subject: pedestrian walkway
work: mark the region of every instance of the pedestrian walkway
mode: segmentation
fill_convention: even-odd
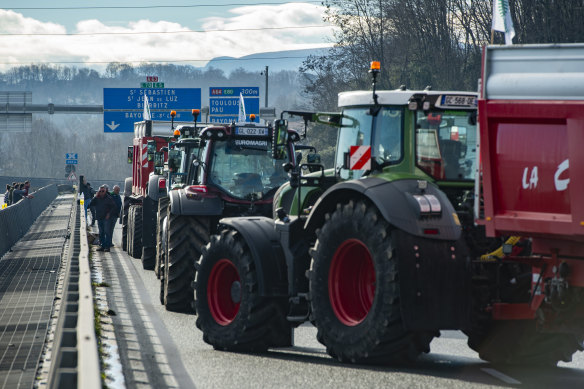
[[[28,232],[0,260],[0,388],[33,388],[38,366],[50,323],[56,291],[63,250],[70,233],[69,228],[72,206],[74,205],[73,194],[59,195],[37,219]]]

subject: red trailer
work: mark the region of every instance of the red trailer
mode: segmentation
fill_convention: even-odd
[[[484,48],[480,97],[478,107],[482,174],[477,175],[479,193],[475,207],[478,214],[477,223],[484,225],[488,237],[521,237],[509,241],[523,243],[521,248],[505,246],[501,257],[482,275],[487,277],[490,288],[489,303],[479,302],[479,322],[469,338],[469,345],[480,352],[484,359],[500,362],[524,362],[553,363],[570,358],[572,353],[582,348],[584,329],[584,46],[580,44],[553,45],[491,46]],[[522,285],[522,280],[527,280],[523,285],[527,291],[510,285]]]

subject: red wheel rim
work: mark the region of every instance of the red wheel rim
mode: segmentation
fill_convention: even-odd
[[[212,268],[207,287],[207,299],[211,315],[217,323],[224,326],[228,325],[233,321],[239,310],[240,301],[233,301],[237,297],[232,293],[234,286],[239,286],[239,297],[241,293],[240,288],[240,278],[237,270],[233,263],[226,259],[221,259]]]
[[[355,326],[362,322],[370,311],[375,294],[375,271],[371,255],[367,247],[360,241],[356,239],[349,239],[342,243],[337,249],[332,259],[328,280],[329,296],[334,313],[341,322],[348,326]]]

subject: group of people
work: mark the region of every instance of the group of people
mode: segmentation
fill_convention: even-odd
[[[97,251],[109,252],[111,247],[113,246],[112,239],[114,229],[122,208],[122,201],[119,194],[120,190],[119,186],[115,185],[110,193],[108,186],[104,184],[100,186],[97,192],[91,187],[91,184],[86,181],[85,177],[81,176],[80,181],[79,194],[83,193],[85,216],[87,222],[87,211],[89,207],[92,217],[92,227],[97,222],[99,233],[99,247]]]
[[[32,198],[33,196],[29,194],[30,185],[30,181],[28,180],[21,183],[13,182],[12,185],[8,184],[6,186],[6,191],[4,195],[4,203],[8,206],[15,204],[23,198]]]

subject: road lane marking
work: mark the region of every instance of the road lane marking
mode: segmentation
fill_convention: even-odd
[[[494,377],[508,384],[518,385],[522,383],[521,382],[513,378],[502,373],[495,369],[489,368],[481,368],[481,370]]]

